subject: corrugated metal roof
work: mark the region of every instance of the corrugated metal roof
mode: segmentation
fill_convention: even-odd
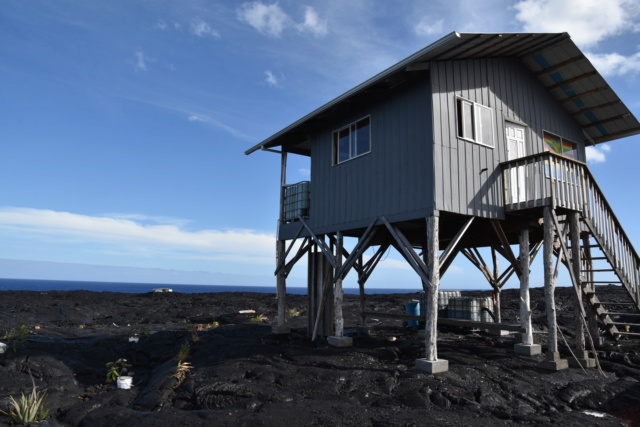
[[[309,144],[306,140],[310,131],[316,127],[320,121],[343,104],[381,86],[392,86],[393,82],[409,71],[428,67],[428,63],[432,61],[518,56],[522,61],[559,102],[574,116],[592,143],[601,143],[640,133],[640,123],[566,33],[522,33],[482,34],[453,32],[319,108],[245,152],[249,154],[260,149],[281,146],[287,151],[308,154]]]

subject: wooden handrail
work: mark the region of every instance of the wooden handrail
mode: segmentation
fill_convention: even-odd
[[[500,163],[503,170],[505,206],[507,210],[518,210],[544,206],[561,207],[581,212],[586,224],[592,231],[615,270],[637,306],[640,308],[640,257],[635,249],[602,191],[585,163],[549,152],[544,152]]]

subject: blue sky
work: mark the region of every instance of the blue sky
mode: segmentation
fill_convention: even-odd
[[[605,9],[595,0],[386,1],[162,1],[3,1],[0,11],[0,277],[84,280],[137,281],[168,283],[274,285],[275,232],[278,208],[279,156],[268,152],[244,156],[244,151],[328,101],[452,31],[469,32],[568,32],[636,116],[640,115],[640,6],[635,1],[610,0]],[[640,157],[640,136],[634,136],[591,150],[589,166],[636,248],[640,245],[640,225],[635,217],[640,204],[635,196],[638,179],[636,158]],[[372,287],[420,287],[416,274],[392,253],[371,278]],[[481,275],[460,256],[442,281],[449,288],[486,286]],[[304,159],[291,159],[287,178],[291,183],[309,178],[309,165]],[[291,274],[290,286],[304,286],[305,268],[298,268]]]

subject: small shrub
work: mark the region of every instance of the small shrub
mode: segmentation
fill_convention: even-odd
[[[172,377],[177,379],[177,384],[173,388],[174,390],[181,386],[186,378],[187,374],[194,368],[189,362],[184,362],[180,360],[178,363],[176,371]]]
[[[14,353],[18,351],[24,344],[25,339],[29,332],[29,330],[27,326],[23,324],[17,331],[15,328],[5,332],[3,338],[12,349]]]
[[[287,314],[291,317],[298,317],[301,315],[301,311],[295,308],[290,308],[292,309],[287,310]]]
[[[114,362],[110,362],[106,364],[107,369],[108,368],[106,376],[108,380],[112,381],[117,379],[120,375],[126,372],[126,369],[132,366],[131,364],[127,363],[127,360],[121,358]]]
[[[189,357],[191,350],[191,345],[189,341],[185,341],[182,345],[178,353],[177,357],[176,357],[179,362],[183,362]]]
[[[262,314],[258,314],[260,315],[255,316],[250,319],[251,322],[255,322],[256,323],[268,320],[268,318]]]
[[[37,422],[47,418],[49,411],[46,406],[46,393],[39,393],[36,389],[35,383],[29,371],[33,385],[32,392],[26,396],[22,393],[19,401],[12,396],[9,397],[10,408],[8,413],[0,410],[0,413],[9,417],[10,424],[18,424],[25,425],[29,423]]]

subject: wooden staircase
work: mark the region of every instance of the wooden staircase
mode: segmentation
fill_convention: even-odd
[[[640,258],[585,163],[548,152],[544,152],[502,163],[505,209],[507,213],[518,213],[526,211],[539,213],[543,207],[551,207],[561,218],[568,212],[578,212],[581,220],[581,256],[582,264],[580,277],[576,279],[589,305],[595,312],[604,329],[615,338],[629,337],[640,338]],[[597,287],[608,284],[617,285],[623,290],[613,299],[602,300],[597,294]],[[558,236],[566,243],[566,236]],[[554,250],[559,255],[559,247]],[[567,266],[572,264],[565,259]],[[558,230],[559,234],[567,232]],[[634,322],[628,320],[635,317]]]
[[[580,282],[583,293],[588,303],[597,314],[599,320],[604,326],[605,330],[616,339],[625,338],[640,338],[640,258],[587,167],[582,170],[585,195],[585,204],[580,216],[582,225],[581,240],[582,268]],[[596,293],[597,285],[616,285],[624,288],[627,292],[618,293],[615,299],[602,300]]]

